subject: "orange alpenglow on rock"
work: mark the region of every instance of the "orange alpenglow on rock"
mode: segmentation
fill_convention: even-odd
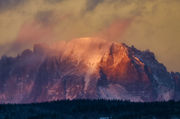
[[[180,100],[179,96],[179,89],[174,87],[179,87],[179,82],[177,81],[180,74],[170,73],[166,70],[165,66],[159,63],[152,52],[148,51],[140,51],[133,47],[130,47],[124,44],[116,42],[110,42],[97,37],[88,37],[84,38],[81,38],[66,42],[61,42],[47,46],[39,44],[34,46],[34,50],[25,50],[22,54],[15,57],[8,57],[4,56],[0,61],[0,77],[1,81],[0,86],[1,91],[0,96],[1,103],[23,103],[48,101],[70,99],[70,100],[77,99],[114,99],[146,102],[147,101],[161,101],[174,99],[176,100]],[[6,88],[6,90],[2,89]]]

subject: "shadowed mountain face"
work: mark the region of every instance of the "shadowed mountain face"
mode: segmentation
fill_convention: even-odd
[[[74,42],[65,44],[61,50],[57,50],[41,45],[35,45],[33,50],[26,50],[16,57],[9,57],[3,56],[0,61],[0,99],[1,103],[23,103],[38,102],[69,99],[74,99],[116,99],[136,101],[159,101],[175,99],[176,100],[180,100],[180,73],[171,73],[167,72],[166,68],[156,60],[154,54],[148,51],[140,51],[133,47],[129,47],[125,44],[117,43],[96,42],[92,38],[76,40],[76,45]],[[77,51],[76,47],[85,47],[85,50],[81,50]],[[82,45],[82,40],[86,40],[85,44]]]

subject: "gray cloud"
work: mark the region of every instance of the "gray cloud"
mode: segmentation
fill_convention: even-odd
[[[90,11],[95,9],[97,5],[105,1],[103,0],[87,0],[86,5],[86,11]]]
[[[65,0],[45,0],[45,2],[52,3],[56,3],[64,1]]]
[[[0,12],[7,10],[14,9],[12,8],[16,7],[21,4],[25,2],[25,1],[29,1],[27,0],[0,0]]]
[[[53,19],[53,11],[51,10],[47,10],[49,11],[42,11],[38,12],[35,16],[35,20],[43,25],[47,25],[51,24],[54,20]]]

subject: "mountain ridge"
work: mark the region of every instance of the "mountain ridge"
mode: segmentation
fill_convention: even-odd
[[[82,38],[64,44],[64,46],[58,47],[60,50],[52,49],[56,46],[51,47],[40,45],[34,45],[33,50],[24,50],[21,54],[16,57],[11,57],[3,56],[0,61],[0,83],[1,87],[0,96],[1,103],[20,103],[43,102],[48,101],[70,99],[70,100],[77,99],[113,99],[128,100],[138,102],[160,101],[169,100],[180,100],[180,73],[169,73],[164,65],[158,62],[152,52],[148,51],[141,51],[132,46],[130,47],[123,43],[110,42],[104,41],[97,41],[97,38]]]

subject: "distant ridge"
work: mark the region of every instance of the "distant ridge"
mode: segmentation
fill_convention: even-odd
[[[125,44],[116,42],[109,42],[101,39],[93,38],[83,38],[79,39],[76,39],[63,44],[50,47],[39,44],[34,46],[34,50],[26,50],[16,57],[11,57],[3,56],[0,61],[0,103],[26,103],[50,101],[56,100],[91,99],[108,99],[128,100],[136,102],[145,102],[175,100],[180,100],[180,73],[170,73],[167,71],[165,66],[157,61],[154,54],[149,51],[141,51],[133,47],[130,47]]]

